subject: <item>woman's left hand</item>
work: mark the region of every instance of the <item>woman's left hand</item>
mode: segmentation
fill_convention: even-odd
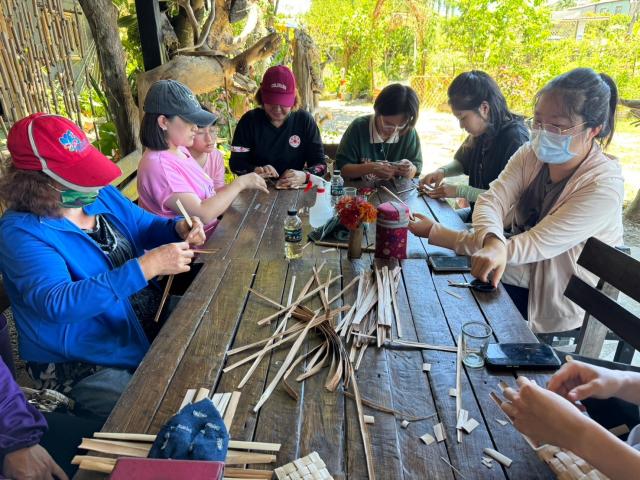
[[[403,159],[396,163],[397,169],[397,173],[401,176],[410,179],[414,178],[416,174],[417,169],[415,165],[411,161],[407,159]]]
[[[503,393],[506,399],[501,405],[501,409],[511,418],[516,428],[537,444],[551,444],[563,448],[572,449],[573,443],[577,442],[589,421],[587,417],[584,417],[576,406],[560,396],[539,386],[523,376],[517,378],[519,389],[506,388]]]
[[[426,194],[433,199],[451,198],[457,198],[457,186],[450,184],[443,184]]]
[[[197,217],[193,216],[190,218],[193,226],[191,228],[184,219],[176,223],[176,231],[180,237],[191,245],[195,246],[204,245],[206,238],[203,222]]]
[[[280,178],[277,183],[277,187],[282,188],[290,188],[298,186],[304,185],[306,178],[306,172],[302,171],[287,169]]]
[[[409,231],[415,235],[421,237],[428,238],[432,227],[435,223],[435,221],[423,215],[418,213],[414,213],[413,216],[421,221],[410,222],[408,226]]]

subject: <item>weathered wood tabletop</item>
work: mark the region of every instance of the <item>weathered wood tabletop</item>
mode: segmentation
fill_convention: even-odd
[[[294,275],[296,295],[312,273],[312,267],[326,260],[325,271],[344,276],[329,289],[335,295],[373,261],[371,254],[353,262],[347,259],[345,250],[326,251],[327,247],[308,246],[302,259],[289,262],[283,256],[283,222],[288,208],[310,206],[315,194],[292,190],[272,191],[268,194],[251,192],[242,193],[226,213],[208,245],[221,250],[216,254],[203,257],[204,266],[166,323],[103,429],[112,432],[155,433],[176,412],[188,388],[205,387],[217,392],[232,392],[250,365],[223,373],[226,350],[268,337],[274,326],[259,327],[256,321],[274,312],[274,307],[247,290],[249,286],[279,302],[285,302]],[[455,387],[456,353],[436,351],[401,350],[369,347],[356,376],[362,398],[415,417],[437,416],[401,427],[401,418],[366,407],[364,413],[375,416],[375,424],[368,426],[377,479],[499,479],[554,478],[550,471],[511,425],[501,425],[502,414],[488,396],[501,378],[513,385],[515,376],[465,367],[462,377],[463,408],[481,424],[459,444],[456,440],[455,398],[449,395],[449,389]],[[296,403],[279,384],[265,405],[255,414],[253,407],[287,355],[287,349],[274,351],[264,359],[242,391],[231,432],[231,439],[282,443],[274,468],[317,450],[334,478],[367,479],[365,456],[354,402],[339,388],[336,393],[325,390],[326,369],[301,383],[289,380],[300,397]],[[496,342],[537,342],[503,288],[488,294],[455,289],[460,298],[447,294],[447,281],[469,279],[461,274],[431,274],[426,259],[429,254],[449,251],[429,246],[428,242],[409,234],[408,251],[410,258],[401,262],[402,273],[398,294],[403,339],[439,345],[455,346],[463,323],[473,320],[490,323]],[[428,215],[451,227],[465,227],[447,203],[418,197],[415,191],[399,195],[417,212]],[[481,464],[482,452],[486,446],[498,450],[514,461],[508,469],[495,462],[490,470]],[[448,440],[428,446],[419,439],[438,422],[443,422]],[[355,300],[355,290],[345,293],[342,303],[349,304]],[[311,349],[319,341],[310,334],[303,349]],[[392,199],[379,190],[372,202],[386,201]],[[75,478],[102,478],[97,474],[80,473]],[[455,473],[440,457],[444,457],[463,474]],[[421,371],[424,361],[432,365],[430,373]],[[543,374],[530,374],[540,382],[546,382]],[[367,242],[375,241],[370,229]]]

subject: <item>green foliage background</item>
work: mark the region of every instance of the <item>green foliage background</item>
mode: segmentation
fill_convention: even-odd
[[[446,100],[446,86],[455,75],[470,69],[482,69],[493,75],[501,86],[512,108],[523,113],[530,113],[534,95],[549,79],[574,67],[587,66],[609,74],[616,80],[622,98],[640,98],[640,22],[636,22],[631,35],[627,31],[632,18],[628,15],[612,15],[607,19],[588,22],[583,40],[575,40],[572,25],[559,26],[552,23],[551,11],[543,0],[385,0],[376,17],[374,11],[377,1],[313,0],[310,11],[303,17],[303,22],[329,62],[325,70],[326,92],[338,93],[341,72],[344,68],[347,93],[353,98],[372,95],[372,85],[380,87],[393,80],[415,82],[424,100],[437,107],[438,100]]]

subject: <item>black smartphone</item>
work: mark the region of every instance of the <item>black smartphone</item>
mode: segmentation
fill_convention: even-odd
[[[429,263],[435,272],[469,272],[471,268],[470,258],[466,256],[453,256],[433,255],[429,257]]]
[[[486,346],[485,361],[489,368],[500,369],[514,369],[518,368],[527,369],[545,369],[543,370],[557,369],[561,366],[561,362],[553,349],[548,345],[541,343],[505,343],[501,344],[491,343]]]

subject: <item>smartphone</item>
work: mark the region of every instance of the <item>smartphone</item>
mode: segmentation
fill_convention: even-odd
[[[489,368],[500,369],[514,369],[518,368],[527,369],[545,369],[543,370],[558,369],[561,365],[560,360],[553,349],[548,345],[541,343],[491,343],[486,346],[485,361]]]
[[[471,269],[470,258],[466,256],[453,256],[433,255],[429,257],[429,262],[434,272],[470,272]]]

